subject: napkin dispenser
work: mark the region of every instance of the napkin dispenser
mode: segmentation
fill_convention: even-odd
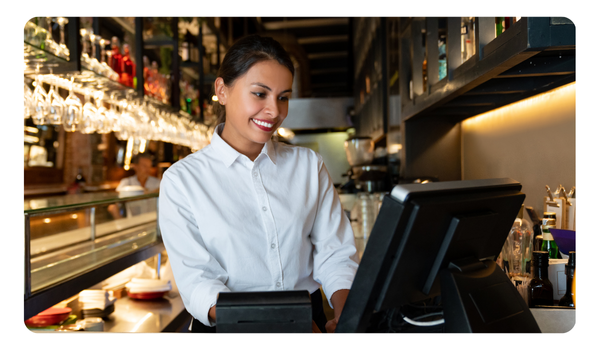
[[[216,333],[312,333],[312,309],[310,295],[307,290],[295,290],[293,291],[231,292],[221,292],[218,297],[216,308],[217,321],[216,328]]]

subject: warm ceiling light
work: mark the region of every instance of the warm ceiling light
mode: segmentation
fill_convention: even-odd
[[[71,217],[73,218],[71,219],[77,219],[78,217],[78,215],[77,214],[73,214]]]
[[[51,219],[49,218],[45,218],[44,221],[46,223],[50,223],[51,221]]]
[[[524,114],[533,116],[525,120],[520,120],[520,127],[526,127],[526,123],[531,123],[533,128],[538,123],[548,123],[548,119],[540,119],[534,112],[539,111],[544,106],[548,106],[550,101],[556,101],[558,98],[568,96],[575,96],[576,83],[574,82],[562,86],[539,94],[498,108],[472,117],[464,120],[461,126],[467,129],[476,127],[480,128],[485,126],[486,130],[494,130],[499,133],[501,126],[506,125],[504,121]]]
[[[392,154],[396,153],[403,148],[402,144],[391,144],[388,148],[388,153]]]
[[[287,139],[292,139],[295,135],[290,129],[281,127],[277,131],[279,135]]]
[[[218,102],[216,101],[218,101],[218,97],[215,95],[212,96],[212,101]]]
[[[141,139],[140,141],[138,153],[144,153],[146,146],[146,141],[145,139]]]

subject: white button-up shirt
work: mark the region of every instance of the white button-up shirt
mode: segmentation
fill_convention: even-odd
[[[176,282],[186,308],[193,316],[205,325],[213,326],[208,317],[208,311],[215,304],[219,292],[232,291],[306,290],[313,294],[321,285],[329,302],[334,291],[350,288],[358,266],[353,231],[320,155],[310,149],[271,141],[267,142],[254,162],[228,145],[219,135],[223,124],[216,128],[209,145],[177,162],[166,171],[161,182],[159,201],[159,223]]]

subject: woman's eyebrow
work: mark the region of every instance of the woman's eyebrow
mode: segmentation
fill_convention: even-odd
[[[272,92],[272,89],[266,85],[259,82],[255,82],[250,85],[256,85],[261,87],[267,90]],[[291,91],[293,90],[289,89],[281,92],[281,94],[289,92],[293,92]]]

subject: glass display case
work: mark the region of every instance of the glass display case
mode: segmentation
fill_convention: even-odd
[[[25,319],[26,319],[130,266],[159,253],[164,249],[157,223],[157,193],[128,196],[121,196],[116,192],[100,192],[51,197],[39,199],[25,200],[24,207],[25,242]]]

